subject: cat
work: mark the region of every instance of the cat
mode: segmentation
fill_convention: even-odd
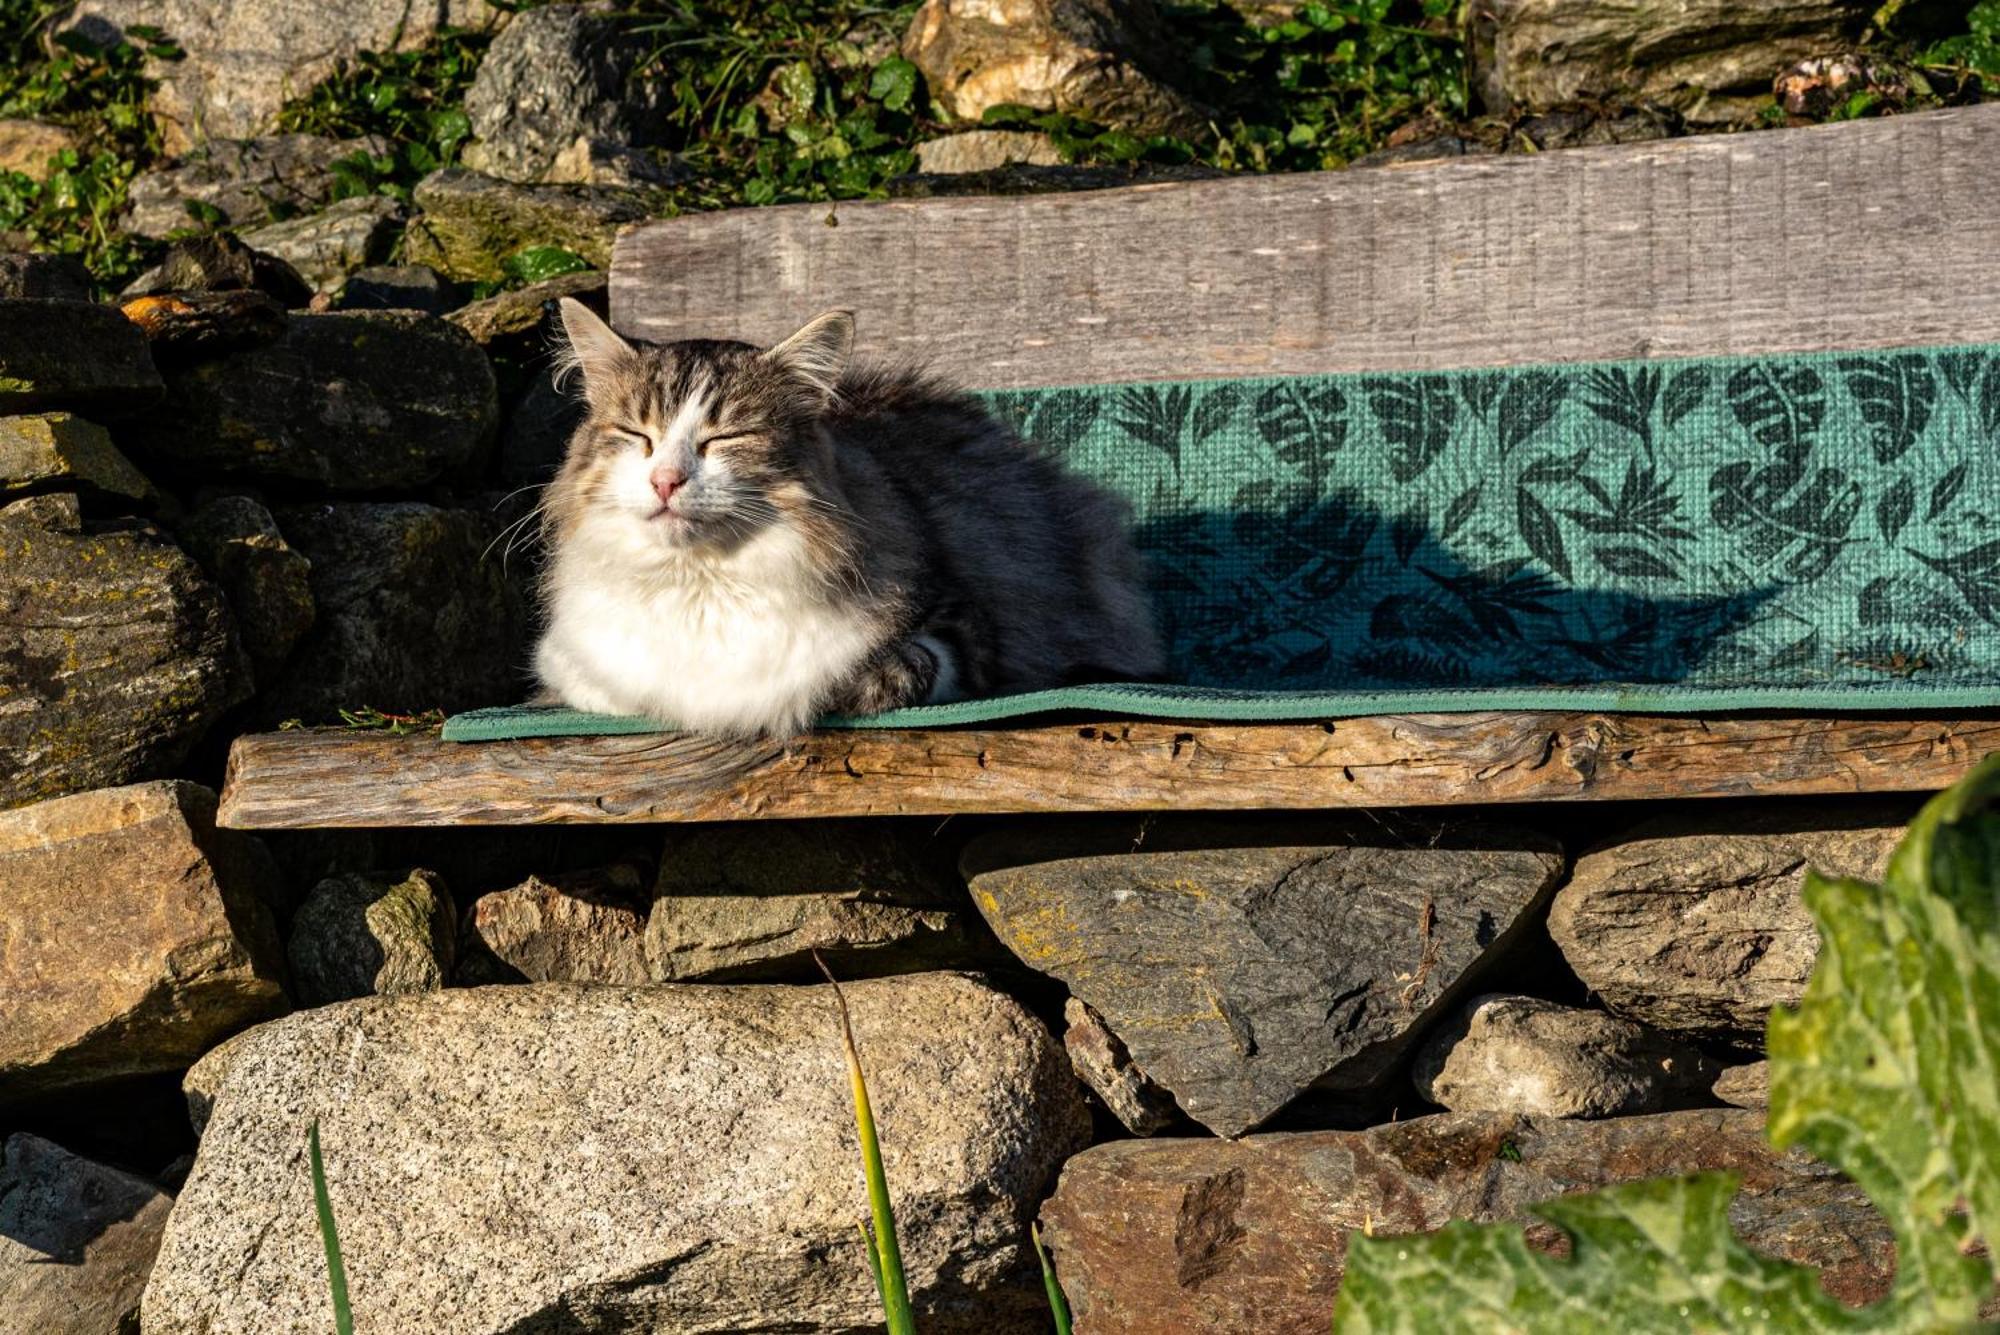
[[[543,504],[548,559],[540,588],[547,622],[533,664],[546,698],[583,710],[650,717],[691,731],[731,736],[792,736],[824,714],[867,715],[906,705],[1031,690],[1087,680],[1156,678],[1162,660],[1123,503],[1027,446],[968,396],[923,373],[850,363],[854,325],[849,312],[827,311],[769,350],[731,341],[627,342],[579,302],[563,299],[564,369],[581,375],[585,414]]]

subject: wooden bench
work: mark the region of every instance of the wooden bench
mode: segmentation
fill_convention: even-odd
[[[1822,127],[1357,171],[1147,186],[1084,194],[799,206],[698,215],[642,226],[620,239],[612,271],[612,323],[640,338],[722,335],[771,342],[826,305],[855,309],[865,354],[916,353],[973,388],[995,388],[1357,370],[1426,370],[1561,361],[2000,341],[2000,105]],[[1910,791],[1944,787],[2000,745],[2000,713],[1865,718],[1750,715],[1710,718],[1561,713],[1443,715],[1229,726],[1108,721],[931,731],[828,732],[752,748],[675,735],[470,743],[323,730],[240,737],[232,750],[220,819],[233,828],[686,820],[969,812],[1280,808]]]

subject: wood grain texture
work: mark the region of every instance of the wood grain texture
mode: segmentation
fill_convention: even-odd
[[[2000,104],[1818,127],[1372,169],[1155,185],[1086,193],[791,206],[683,216],[634,228],[615,247],[611,285],[612,323],[628,334],[659,340],[700,335],[772,342],[829,305],[855,309],[863,352],[918,357],[974,388],[1274,374],[1452,368],[1536,362],[1786,351],[2000,340],[2000,167]]]
[[[233,829],[273,828],[684,821],[984,812],[1291,809],[1572,800],[1728,797],[1931,790],[1947,786],[2000,746],[2000,716],[1934,718],[1667,717],[1578,713],[1374,716],[1315,724],[1200,726],[1122,722],[996,730],[827,731],[783,743],[733,744],[674,734],[450,744],[430,735],[397,737],[326,730],[245,736],[233,744],[220,821]]]

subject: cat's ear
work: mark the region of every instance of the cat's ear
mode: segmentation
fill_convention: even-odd
[[[849,311],[836,309],[824,312],[764,354],[767,360],[829,398],[833,396],[850,357],[854,336],[853,314]]]
[[[629,364],[634,355],[633,348],[593,312],[574,298],[564,297],[558,307],[568,347],[562,358],[562,366],[581,372],[586,393],[601,389],[611,376]]]

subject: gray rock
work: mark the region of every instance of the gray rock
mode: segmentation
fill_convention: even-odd
[[[1143,134],[1206,135],[1207,119],[1199,105],[1173,85],[1180,72],[1176,51],[1151,0],[1018,0],[1004,5],[975,0],[928,0],[915,15],[903,42],[902,53],[922,70],[933,98],[958,119],[977,122],[988,107],[1010,104],[1066,114]]]
[[[455,311],[462,303],[461,288],[432,269],[422,265],[376,265],[363,268],[350,275],[341,289],[336,304],[342,310],[414,310],[441,316]]]
[[[214,827],[215,796],[194,784],[164,781],[78,794],[0,814],[0,883],[7,889],[8,911],[0,920],[0,996],[7,997],[7,1024],[0,1027],[0,1101],[103,1085],[132,1076],[181,1070],[229,1033],[286,1011],[281,957],[267,900],[278,871],[256,840]]]
[[[316,624],[296,653],[290,671],[258,700],[258,716],[266,725],[297,717],[312,723],[337,722],[341,710],[368,707],[412,714],[435,708],[453,711],[518,701],[524,696],[528,611],[519,570],[511,580],[493,544],[504,525],[492,514],[405,502],[354,502],[279,507],[274,516],[289,541],[309,559]]]
[[[187,1070],[182,1079],[182,1092],[187,1104],[190,1125],[197,1139],[204,1133],[213,1108],[215,1098],[235,1056],[255,1031],[256,1025],[239,1032],[209,1050]]]
[[[45,181],[50,173],[51,159],[61,152],[78,147],[81,137],[75,129],[53,123],[20,117],[0,117],[0,172],[11,172],[24,175],[37,182]]]
[[[293,315],[282,340],[169,372],[168,405],[131,436],[135,448],[176,467],[209,475],[311,485],[335,492],[365,492],[422,485],[466,463],[491,442],[497,423],[496,385],[484,354],[462,331],[443,320],[413,312],[343,312]]]
[[[1476,11],[1470,47],[1471,79],[1489,111],[1500,114],[1539,110],[1581,100],[1669,105],[1697,122],[1738,120],[1756,104],[1768,105],[1771,81],[1795,61],[1845,45],[1863,31],[1875,6],[1865,0],[1677,0],[1673,3],[1631,3],[1627,0],[1496,0]]]
[[[305,134],[282,134],[249,139],[212,139],[168,165],[142,173],[131,184],[124,229],[135,236],[155,238],[212,225],[256,228],[296,214],[314,212],[332,203],[336,186],[333,163],[356,153],[381,153],[387,148],[379,139],[336,140]]]
[[[546,183],[612,186],[633,188],[670,185],[689,179],[692,174],[681,159],[644,151],[603,139],[583,136],[557,154],[541,179]]]
[[[652,895],[635,868],[622,864],[602,869],[530,879],[515,887],[481,896],[466,916],[457,981],[460,985],[508,981],[643,984],[651,979],[645,952],[646,918]]]
[[[89,302],[92,298],[90,275],[77,256],[22,252],[0,252],[0,300],[31,300]]]
[[[230,1055],[195,1164],[175,1209],[143,1305],[147,1335],[321,1328],[325,1322],[324,1256],[303,1191],[307,1122],[319,1121],[330,1192],[351,1266],[356,1329],[450,1334],[563,1329],[852,1331],[879,1322],[879,1306],[854,1222],[865,1210],[837,1012],[827,988],[631,988],[540,984],[363,1000],[307,1012],[253,1031]],[[1048,1311],[1021,1239],[1058,1164],[1087,1141],[1088,1113],[1052,1039],[1016,1002],[963,976],[933,975],[852,984],[846,988],[883,1143],[913,1304],[926,1332],[1044,1330]]]
[[[405,0],[321,0],[309,5],[290,0],[82,0],[63,22],[102,43],[116,42],[129,25],[146,24],[163,29],[186,54],[179,60],[148,59],[145,72],[159,83],[148,103],[171,153],[214,138],[238,139],[270,132],[284,102],[302,97],[360,52],[416,49],[430,43],[442,28],[479,26],[495,21],[495,13],[479,0],[441,0],[417,6]]]
[[[1768,1059],[1730,1067],[1719,1073],[1712,1086],[1713,1095],[1719,1101],[1739,1107],[1758,1110],[1766,1109],[1769,1103],[1770,1069]]]
[[[819,977],[811,955],[817,950],[840,978],[974,964],[974,947],[965,929],[963,895],[913,831],[877,820],[788,823],[756,822],[668,828],[646,936],[646,951],[654,979],[732,981]]]
[[[1170,1096],[1133,1064],[1124,1046],[1090,1007],[1073,996],[1066,1000],[1064,1046],[1076,1075],[1094,1092],[1117,1120],[1135,1135],[1151,1137],[1177,1121],[1179,1112]]]
[[[1044,166],[1060,165],[1064,161],[1051,136],[1035,132],[996,130],[971,130],[916,144],[918,171],[928,173],[951,174],[992,170],[1016,163]]]
[[[413,199],[422,212],[405,236],[405,257],[467,281],[494,280],[504,277],[503,261],[526,248],[545,245],[567,248],[597,268],[608,268],[613,240],[621,226],[647,218],[650,212],[644,192],[605,186],[515,184],[454,167],[431,175],[416,186]]]
[[[11,1330],[59,1335],[127,1335],[138,1330],[139,1303],[173,1200],[152,1183],[70,1153],[40,1137],[19,1132],[9,1137],[0,1153],[0,1310]]]
[[[549,482],[563,463],[569,441],[585,416],[584,405],[576,394],[556,385],[552,372],[544,370],[535,375],[515,401],[504,420],[498,450],[498,472],[503,484],[516,487]]]
[[[1217,179],[1230,174],[1202,163],[1167,164],[1136,162],[1122,164],[1043,166],[1017,163],[985,171],[953,173],[914,173],[892,178],[887,187],[891,198],[933,198],[987,195],[1023,195],[1120,188],[1134,185]]]
[[[81,302],[30,300],[0,300],[0,414],[31,412],[51,408],[67,408],[89,413],[124,415],[156,403],[162,392],[162,381],[149,356],[144,335],[114,308]]]
[[[79,496],[73,491],[32,495],[0,504],[0,525],[10,524],[29,529],[37,529],[58,533],[78,534],[84,530]]]
[[[183,296],[194,293],[262,292],[286,308],[304,307],[313,299],[313,289],[288,261],[252,249],[232,233],[219,232],[179,239],[169,246],[160,264],[141,274],[120,293],[121,300],[160,294]]]
[[[86,489],[99,494],[150,504],[159,499],[151,483],[114,445],[103,426],[60,412],[0,418],[0,498],[27,491],[57,487],[71,490]]]
[[[339,200],[317,213],[272,224],[244,234],[242,240],[254,249],[286,259],[308,283],[323,291],[337,290],[353,271],[388,260],[408,213],[401,203],[386,196],[370,195]]]
[[[666,127],[664,81],[645,66],[655,44],[626,17],[591,4],[557,4],[529,10],[513,20],[484,55],[464,105],[476,138],[462,154],[467,167],[505,180],[528,183],[544,180],[558,157],[582,138],[637,145],[652,143]]]
[[[564,275],[476,301],[452,311],[447,318],[467,331],[483,348],[518,354],[530,351],[533,343],[542,342],[546,351],[546,341],[553,333],[548,317],[550,305],[565,297],[577,299],[602,316],[606,309],[608,277],[603,271],[588,271]]]
[[[1426,1041],[1416,1054],[1411,1077],[1425,1099],[1456,1112],[1502,1112],[1554,1117],[1597,1118],[1659,1112],[1704,1103],[1718,1068],[1697,1050],[1636,1024],[1598,1011],[1569,1007],[1533,997],[1495,994],[1475,998]]]
[[[267,509],[253,498],[224,495],[205,504],[176,529],[179,540],[223,590],[234,613],[240,637],[259,681],[273,682],[302,637],[311,629],[316,615],[309,582],[311,563],[287,542]]]
[[[149,524],[74,530],[26,512],[11,511],[0,525],[0,701],[0,809],[73,792],[157,776],[174,768],[213,722],[247,693],[248,675],[222,593],[189,558]]]
[[[279,300],[261,290],[240,290],[164,292],[136,297],[125,302],[121,309],[128,319],[142,330],[156,365],[167,371],[282,340],[287,330],[287,312]]]
[[[457,930],[455,909],[450,894],[436,874],[421,868],[399,873],[347,874],[323,879],[308,896],[294,919],[288,950],[295,994],[301,1005],[315,1006],[372,995],[391,995],[439,990],[445,986],[454,965]]]
[[[1760,1115],[1734,1109],[1705,1109],[1598,1121],[1449,1113],[1360,1130],[1261,1135],[1242,1140],[1162,1139],[1102,1143],[1071,1159],[1043,1213],[1043,1230],[1079,1329],[1107,1335],[1150,1335],[1166,1331],[1323,1335],[1342,1277],[1348,1235],[1363,1228],[1379,1235],[1428,1232],[1455,1220],[1525,1222],[1527,1244],[1541,1252],[1557,1252],[1568,1240],[1555,1226],[1527,1218],[1528,1207],[1565,1194],[1657,1177],[1718,1170],[1738,1174],[1742,1184],[1728,1214],[1744,1243],[1769,1255],[1819,1268],[1828,1293],[1850,1304],[1876,1301],[1890,1289],[1895,1265],[1894,1235],[1858,1188],[1826,1165],[1769,1147]],[[1594,1329],[1586,1318],[1570,1329]]]
[[[1806,869],[1876,881],[1904,830],[1906,808],[1878,806],[1863,809],[1740,808],[1730,813],[1671,814],[1643,823],[1618,839],[1583,855],[1551,907],[1548,929],[1577,975],[1613,1012],[1682,1036],[1761,1046],[1770,1007],[1799,1001],[1818,953],[1818,936],[1799,896]]]
[[[1365,1098],[1378,1090],[1427,1025],[1457,1003],[1483,963],[1502,958],[1518,935],[1535,924],[1563,866],[1561,850],[1541,834],[1479,823],[1393,825],[1369,818],[1070,822],[998,832],[974,839],[963,856],[975,903],[1001,939],[1027,965],[1061,979],[1101,1016],[1143,1071],[1171,1093],[1185,1113],[1221,1135],[1238,1135],[1264,1122],[1313,1086]]]

